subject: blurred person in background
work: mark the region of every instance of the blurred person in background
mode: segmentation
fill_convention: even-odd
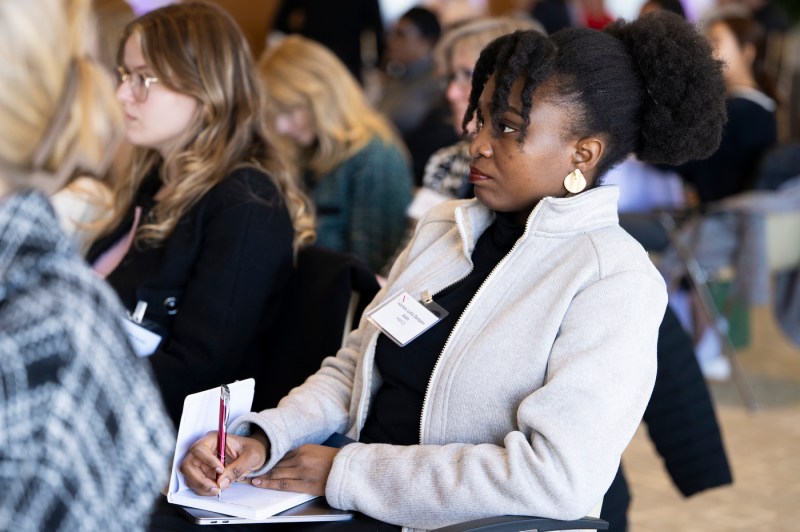
[[[330,49],[345,65],[351,73],[359,82],[364,82],[364,73],[377,65],[368,63],[376,60],[384,53],[385,47],[384,27],[379,0],[349,0],[342,2],[327,0],[282,0],[273,24],[273,30],[285,35],[298,34],[321,43]],[[371,48],[364,48],[365,43],[372,43]]]
[[[0,301],[0,479],[4,487],[0,503],[0,529],[25,531],[142,530],[157,496],[167,480],[175,436],[147,366],[133,355],[121,322],[124,311],[114,293],[87,266],[61,231],[47,196],[65,185],[75,175],[102,175],[108,164],[122,120],[109,75],[89,59],[88,37],[93,34],[88,0],[0,0],[0,54],[5,58],[0,73]]]
[[[688,163],[678,168],[678,172],[692,185],[701,204],[715,201],[753,188],[758,167],[765,152],[777,143],[776,104],[777,97],[774,82],[764,68],[764,30],[745,10],[723,9],[708,16],[704,24],[704,33],[712,45],[716,58],[723,62],[727,95],[727,111],[728,119],[719,149],[708,159]]]
[[[725,6],[709,13],[702,25],[703,32],[711,44],[716,58],[723,63],[726,91],[726,109],[728,118],[718,150],[706,159],[689,162],[675,169],[688,184],[688,205],[704,208],[709,204],[755,188],[760,165],[765,156],[777,143],[776,101],[777,97],[773,80],[764,67],[765,45],[763,28],[743,6]],[[685,325],[694,335],[697,357],[706,379],[725,380],[731,376],[730,361],[723,355],[720,341],[707,322],[696,297],[682,298],[684,291],[678,291],[671,296],[671,302],[683,318]],[[726,331],[728,323],[721,319],[719,327]]]
[[[432,53],[441,33],[441,29],[436,13],[424,7],[413,7],[403,14],[389,33],[387,40],[386,61],[386,75],[376,107],[382,113],[392,122],[403,136],[418,126],[436,102],[440,94]]]
[[[297,35],[290,35],[265,51],[257,65],[268,95],[267,111],[269,119],[279,134],[297,172],[303,176],[317,213],[317,242],[320,246],[360,257],[375,273],[379,272],[391,256],[403,235],[406,207],[411,200],[412,180],[409,163],[404,147],[386,118],[371,107],[356,80],[332,52],[320,44]]]
[[[123,140],[114,153],[114,159],[102,180],[89,176],[78,176],[71,182],[51,196],[51,200],[63,231],[73,238],[82,255],[86,253],[91,243],[95,238],[105,219],[113,213],[113,196],[108,184],[127,172],[131,154],[131,145]],[[96,31],[96,39],[91,53],[110,74],[115,73],[116,63],[116,51],[119,37],[125,25],[135,18],[134,9],[124,0],[92,0],[92,8],[96,22],[92,29]]]

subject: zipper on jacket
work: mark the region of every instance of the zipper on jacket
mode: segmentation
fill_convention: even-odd
[[[369,378],[367,367],[374,367],[374,350],[372,363],[368,365],[364,363],[362,369],[362,376],[365,391],[362,396],[362,400],[358,407],[357,416],[355,423],[356,431],[356,441],[360,437],[360,433],[362,426],[362,422],[364,415],[364,406],[370,395],[369,389],[371,389],[371,377]],[[431,298],[435,295],[466,278],[474,268],[474,264],[465,274],[454,281],[446,285],[432,294],[428,290],[423,291]],[[377,343],[377,339],[381,331],[377,331],[371,339],[366,352],[373,350]],[[465,235],[461,225],[456,219],[456,225],[462,241],[466,241]],[[438,358],[436,363],[438,366]],[[369,386],[365,385],[369,382]]]
[[[426,409],[430,393],[431,385],[439,367],[444,353],[449,345],[452,338],[462,322],[464,317],[470,309],[475,299],[492,278],[497,270],[503,265],[514,252],[522,239],[520,238],[514,244],[511,249],[495,266],[473,295],[451,331],[437,359],[427,384],[422,406],[419,429],[419,444],[423,445],[423,429],[426,416]],[[543,200],[540,200],[530,214],[526,223],[525,234],[529,229],[531,221]],[[446,286],[447,288],[463,280],[469,273],[465,276]],[[459,225],[459,233],[461,233],[461,229]],[[445,289],[441,289],[438,293]]]

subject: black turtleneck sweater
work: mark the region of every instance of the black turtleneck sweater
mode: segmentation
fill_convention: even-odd
[[[448,315],[418,337],[402,348],[382,334],[378,337],[376,348],[375,363],[383,379],[383,383],[373,398],[371,407],[360,437],[361,442],[408,445],[419,444],[419,427],[423,402],[430,377],[450,333],[469,302],[493,269],[510,250],[524,231],[524,227],[516,225],[509,214],[497,213],[495,221],[480,237],[472,253],[473,269],[466,277],[442,291],[434,295],[434,301],[448,311]]]

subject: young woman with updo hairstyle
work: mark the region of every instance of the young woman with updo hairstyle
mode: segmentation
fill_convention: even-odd
[[[567,519],[585,515],[597,507],[617,471],[622,452],[637,429],[655,381],[657,332],[668,300],[663,280],[640,245],[617,224],[617,187],[601,185],[603,172],[633,152],[644,161],[676,164],[711,153],[717,147],[725,118],[722,73],[705,39],[677,15],[660,12],[629,23],[618,21],[605,30],[567,29],[548,37],[534,31],[520,31],[494,40],[482,51],[474,72],[464,126],[469,131],[475,199],[449,201],[431,209],[392,268],[387,284],[367,308],[366,316],[383,303],[397,310],[412,300],[438,304],[450,313],[401,347],[382,332],[392,321],[364,319],[336,356],[273,409],[248,414],[232,422],[228,445],[234,460],[223,468],[215,456],[216,437],[212,434],[196,442],[181,467],[191,488],[209,496],[223,490],[243,472],[253,485],[324,495],[333,507],[355,510],[393,525],[429,529],[487,516],[530,515]],[[333,432],[342,432],[356,441],[338,450],[318,445]]]
[[[119,78],[117,97],[125,112],[127,140],[136,147],[129,178],[115,183],[115,211],[104,236],[93,244],[87,258],[106,278],[132,314],[145,307],[141,326],[162,337],[157,349],[148,357],[172,418],[177,424],[186,395],[255,375],[269,348],[268,330],[285,295],[282,288],[292,272],[295,250],[313,240],[314,232],[310,204],[278,156],[264,120],[262,88],[248,46],[238,26],[226,12],[211,3],[187,2],[156,9],[131,22],[123,33],[117,58]]]
[[[545,33],[544,28],[532,19],[508,16],[482,18],[464,23],[445,33],[434,50],[437,66],[446,82],[445,95],[450,107],[454,121],[453,125],[456,133],[461,137],[464,131],[462,124],[463,117],[468,105],[472,74],[476,62],[482,49],[495,38],[519,30],[536,30]],[[463,198],[472,197],[472,186],[468,181],[470,158],[468,140],[463,140],[434,152],[426,164],[422,180],[423,186],[450,198]]]

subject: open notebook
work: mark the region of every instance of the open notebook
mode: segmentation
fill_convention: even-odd
[[[240,517],[255,519],[263,519],[313,499],[312,495],[259,488],[246,484],[234,483],[222,492],[221,498],[197,495],[186,484],[184,476],[179,470],[179,466],[191,446],[207,432],[218,429],[219,395],[219,387],[186,396],[178,433],[167,496],[169,503]],[[231,420],[250,411],[254,393],[254,379],[248,379],[230,384],[230,416]]]

